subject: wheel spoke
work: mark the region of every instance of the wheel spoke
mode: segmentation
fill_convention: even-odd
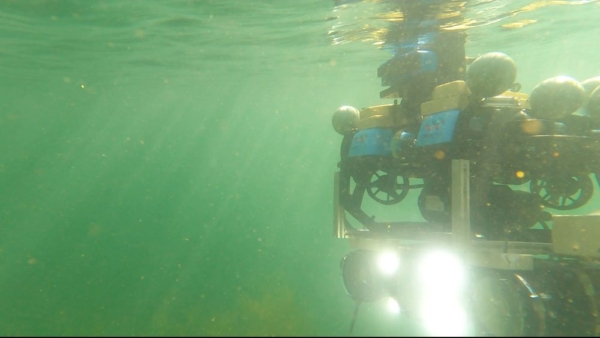
[[[411,187],[408,182],[408,178],[399,175],[395,172],[390,173],[380,170],[372,172],[366,190],[370,197],[380,203],[387,205],[393,205],[403,200]],[[382,193],[385,195],[378,195]]]
[[[541,179],[532,179],[530,186],[530,192],[539,196],[542,202],[545,206],[562,210],[568,210],[575,209],[584,205],[590,200],[594,191],[592,181],[588,175],[575,175],[573,176],[552,176]]]

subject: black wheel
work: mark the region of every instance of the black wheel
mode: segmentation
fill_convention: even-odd
[[[546,179],[540,179],[536,178],[531,180],[530,187],[531,193],[539,195],[544,206],[560,210],[570,210],[578,208],[586,204],[591,199],[593,192],[593,183],[588,175],[578,175],[576,176],[550,177]]]
[[[393,205],[398,203],[404,199],[410,190],[408,177],[401,176],[384,172],[380,170],[374,173],[366,187],[367,192],[371,198],[380,203],[386,205]],[[401,178],[402,182],[398,182]]]

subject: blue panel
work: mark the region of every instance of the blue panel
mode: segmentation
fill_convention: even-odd
[[[421,70],[421,71],[426,72],[432,72],[436,70],[437,68],[437,58],[435,53],[431,51],[422,50],[418,50],[418,55],[420,56]]]
[[[394,134],[393,129],[381,128],[372,128],[359,131],[354,135],[349,151],[349,157],[374,155],[391,156],[391,141]]]
[[[450,110],[426,116],[423,120],[417,137],[416,146],[420,147],[437,144],[451,142],[453,138],[456,124],[460,111],[456,109],[454,110]]]

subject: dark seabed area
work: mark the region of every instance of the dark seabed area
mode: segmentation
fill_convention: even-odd
[[[331,114],[342,105],[361,107],[391,102],[378,97],[382,87],[376,68],[392,56],[379,46],[377,30],[385,28],[386,1],[349,1],[343,6],[329,0],[169,0],[28,0],[0,0],[0,275],[0,336],[146,335],[346,335],[355,305],[344,289],[340,273],[340,258],[350,250],[346,240],[332,238],[333,176],[339,158],[341,137],[332,129]],[[467,55],[476,56],[493,50],[509,54],[519,67],[518,79],[526,93],[545,78],[564,74],[582,80],[599,75],[600,4],[593,1],[475,1],[479,6],[467,7],[465,15],[481,23],[468,29]],[[354,335],[412,335],[424,332],[417,322],[388,315],[379,302],[361,307]],[[501,26],[526,19],[536,22],[512,29]],[[407,214],[421,217],[413,203],[403,203]],[[518,10],[535,3],[553,3],[530,10]],[[596,195],[587,210],[598,210]]]

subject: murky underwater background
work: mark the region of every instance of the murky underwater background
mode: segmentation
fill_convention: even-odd
[[[349,249],[347,241],[332,239],[333,176],[339,156],[340,137],[331,126],[331,115],[341,104],[362,107],[390,102],[379,98],[381,87],[376,68],[392,56],[380,47],[372,29],[385,28],[385,1],[350,1],[341,7],[331,0],[169,0],[92,0],[0,0],[0,275],[0,335],[346,335],[354,305],[343,288],[338,261]],[[539,81],[558,75],[569,75],[581,81],[599,75],[600,4],[595,1],[476,1],[465,14],[481,22],[468,30],[467,55],[474,56],[494,50],[509,54],[518,65],[518,80],[527,94]],[[354,333],[358,335],[409,335],[423,332],[416,322],[388,315],[379,303],[362,306]],[[419,215],[415,203],[400,204],[409,215]],[[598,191],[584,212],[598,209]],[[536,20],[522,27],[502,26],[520,20]],[[518,11],[531,4],[543,4],[532,10]]]

